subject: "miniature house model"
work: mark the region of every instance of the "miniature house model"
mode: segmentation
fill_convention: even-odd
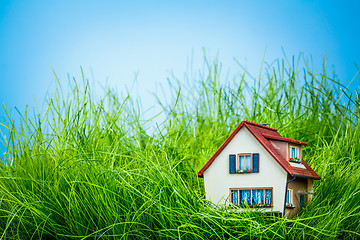
[[[241,207],[259,208],[265,211],[277,212],[287,217],[293,217],[311,199],[313,184],[313,180],[320,180],[319,176],[302,158],[302,146],[308,145],[307,143],[283,137],[277,132],[277,129],[271,128],[264,125],[246,121],[242,121],[213,155],[205,164],[198,173],[198,177],[203,177],[205,186],[206,198],[216,204],[229,204]]]

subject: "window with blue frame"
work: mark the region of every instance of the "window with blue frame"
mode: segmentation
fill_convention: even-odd
[[[229,157],[229,173],[254,173],[252,172],[258,173],[259,171],[259,153],[240,153],[238,154],[230,154]]]
[[[299,147],[295,146],[290,146],[289,149],[289,158],[297,158],[301,157],[299,156],[300,154],[299,155],[300,150],[299,152]]]
[[[273,199],[272,198],[272,188],[257,188],[253,189],[249,188],[243,189],[238,188],[240,189],[230,189],[230,200],[234,205],[242,207],[248,206],[251,207],[271,207]]]
[[[250,190],[239,190],[239,194],[240,198],[239,204],[242,206],[251,204],[251,194]]]
[[[301,149],[299,146],[295,146],[291,145],[289,147],[289,161],[292,162],[301,163],[300,153]]]
[[[268,205],[270,204],[271,206],[272,202],[272,189],[265,189],[265,204]]]
[[[300,210],[302,210],[305,206],[305,195],[303,194],[299,194],[300,202],[299,201],[300,206]]]
[[[292,207],[294,207],[293,200],[293,190],[291,189],[287,189],[286,200],[286,207],[294,208]]]
[[[261,205],[264,204],[264,189],[255,189],[253,190],[252,191],[252,200],[253,204]]]
[[[293,190],[291,189],[287,189],[286,202],[287,203],[292,203],[292,194]]]

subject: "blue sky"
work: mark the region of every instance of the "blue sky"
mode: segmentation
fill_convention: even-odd
[[[22,112],[27,104],[32,109],[34,96],[38,103],[42,103],[46,92],[54,87],[53,67],[65,87],[68,81],[68,75],[80,79],[80,66],[82,66],[86,76],[95,82],[97,86],[108,84],[122,92],[125,86],[131,86],[137,73],[137,94],[145,98],[145,109],[154,103],[149,93],[156,91],[157,83],[166,83],[166,79],[171,71],[181,79],[186,69],[189,59],[193,56],[195,68],[201,66],[204,48],[211,57],[218,53],[224,69],[238,70],[233,58],[246,65],[250,72],[257,74],[265,49],[265,59],[269,61],[283,56],[282,47],[288,56],[297,55],[301,52],[314,60],[314,68],[320,71],[324,53],[329,67],[334,65],[340,81],[347,84],[357,72],[354,62],[360,63],[360,49],[359,38],[360,32],[359,3],[348,1],[204,1],[96,1],[92,0],[60,1],[20,1],[0,0],[0,102],[10,108],[18,107]],[[351,85],[355,89],[360,84],[358,79]],[[2,107],[0,113],[0,121],[5,121]]]

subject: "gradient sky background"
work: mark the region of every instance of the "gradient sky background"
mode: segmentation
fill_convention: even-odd
[[[53,67],[63,85],[67,86],[68,76],[80,79],[82,66],[87,77],[95,82],[97,86],[108,84],[122,92],[125,86],[131,86],[138,71],[137,94],[142,96],[145,110],[154,103],[149,93],[156,90],[157,83],[165,83],[170,71],[181,79],[191,56],[193,56],[194,68],[201,67],[204,47],[210,57],[218,53],[224,69],[238,70],[233,58],[246,65],[251,73],[258,73],[262,57],[266,49],[265,59],[269,61],[283,57],[282,47],[287,56],[298,55],[301,51],[308,57],[313,57],[314,67],[319,73],[325,53],[328,66],[334,65],[340,81],[348,84],[357,72],[354,62],[360,63],[360,49],[359,38],[360,34],[359,1],[187,1],[95,1],[91,0],[61,1],[20,1],[0,0],[0,104],[4,103],[9,108],[18,107],[22,112],[27,104],[32,110],[34,97],[41,104],[48,89],[54,89]],[[4,111],[1,106],[0,115],[0,122],[6,121]],[[352,89],[357,89],[359,84],[358,78],[352,85]]]

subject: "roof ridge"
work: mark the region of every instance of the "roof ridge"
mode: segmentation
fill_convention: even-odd
[[[253,122],[246,120],[245,120],[242,122],[249,124],[256,126],[257,126],[267,129],[272,130],[277,132],[277,129],[269,127],[265,125]]]

